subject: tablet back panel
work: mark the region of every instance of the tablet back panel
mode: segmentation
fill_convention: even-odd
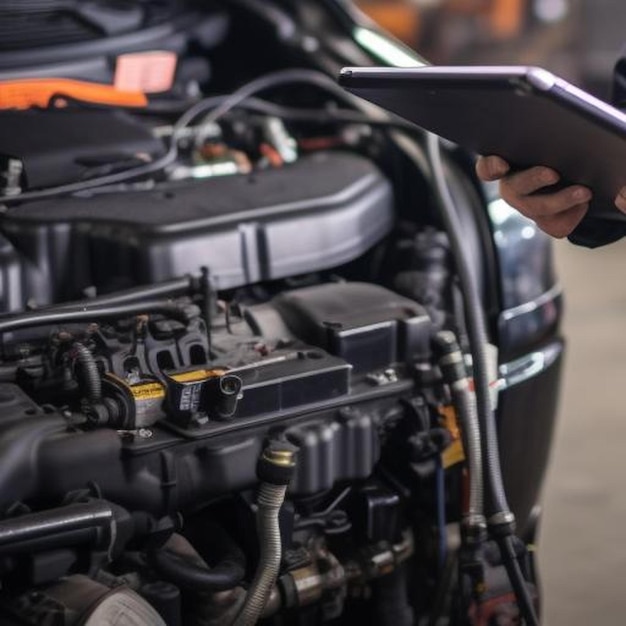
[[[594,192],[592,212],[610,219],[624,220],[624,215],[614,208],[613,200],[621,187],[626,185],[626,115],[540,68],[511,66],[507,67],[435,67],[408,69],[347,68],[340,76],[340,83],[351,92],[467,149],[482,154],[498,154],[518,168],[536,165],[546,165],[558,170],[565,181],[572,181],[589,186]]]

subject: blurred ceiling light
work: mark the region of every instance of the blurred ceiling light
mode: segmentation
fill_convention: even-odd
[[[355,38],[359,44],[369,52],[388,65],[398,67],[414,67],[426,65],[413,51],[385,36],[367,28],[357,27],[354,31]]]
[[[411,0],[411,3],[415,5],[421,9],[428,9],[439,6],[443,4],[443,0]]]
[[[533,9],[535,14],[538,19],[544,22],[551,23],[557,22],[565,19],[568,15],[571,7],[570,6],[569,0],[535,0]]]

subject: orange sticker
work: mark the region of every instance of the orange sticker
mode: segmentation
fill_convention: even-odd
[[[114,79],[114,85],[118,90],[131,91],[140,91],[144,93],[156,93],[168,91],[173,85],[177,61],[177,57],[175,53],[167,51],[153,51],[149,52],[131,53],[121,55],[117,57],[116,67]]]

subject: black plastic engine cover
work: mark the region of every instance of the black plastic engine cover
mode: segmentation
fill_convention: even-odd
[[[368,372],[387,367],[399,361],[415,362],[428,360],[431,322],[424,308],[415,302],[377,285],[357,282],[327,284],[285,292],[274,299],[272,303],[294,335],[308,342],[321,347],[349,362],[357,373]],[[253,321],[255,311],[253,306],[248,312],[249,319]]]
[[[391,185],[371,161],[352,153],[320,152],[281,169],[259,172],[249,176],[232,176],[197,182],[172,183],[152,191],[96,194],[90,197],[67,197],[10,208],[0,223],[0,278],[4,286],[0,310],[22,309],[25,301],[36,295],[39,305],[76,298],[89,285],[105,291],[160,281],[196,272],[204,265],[210,267],[215,288],[225,289],[334,267],[360,256],[390,231],[394,218],[394,205]]]
[[[0,111],[0,159],[15,158],[22,162],[24,170],[23,176],[26,188],[42,188],[70,183],[87,177],[90,171],[108,164],[118,164],[132,161],[138,154],[149,155],[152,160],[164,154],[165,147],[162,141],[154,137],[148,128],[124,111],[70,108],[43,110],[36,109]]]

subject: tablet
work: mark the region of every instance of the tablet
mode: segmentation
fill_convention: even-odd
[[[614,199],[620,189],[626,185],[626,115],[542,68],[519,66],[481,67],[430,66],[417,68],[345,68],[340,74],[340,84],[349,91],[469,150],[480,154],[501,156],[515,168],[543,165],[551,167],[560,173],[563,182],[583,184],[591,188],[594,194],[589,215],[613,220],[626,221],[626,216],[614,207]]]

